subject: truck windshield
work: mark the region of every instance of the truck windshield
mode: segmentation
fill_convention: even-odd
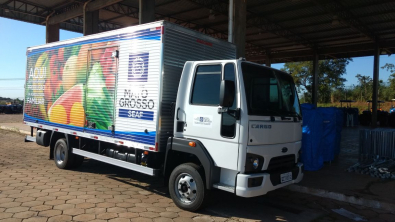
[[[269,116],[284,116],[301,117],[299,102],[293,79],[290,75],[283,72],[271,69],[261,66],[243,62],[241,65],[243,74],[243,78],[246,92],[248,111],[248,115]]]

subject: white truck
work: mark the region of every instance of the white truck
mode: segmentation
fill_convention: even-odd
[[[50,157],[60,169],[78,167],[86,157],[153,176],[164,176],[169,186],[170,195],[177,206],[186,210],[195,211],[202,206],[208,190],[217,188],[244,197],[252,197],[262,195],[272,190],[301,181],[303,174],[303,164],[298,162],[301,145],[302,121],[297,93],[291,76],[284,72],[235,58],[235,46],[231,44],[165,21],[150,23],[48,44],[27,49],[27,60],[24,114],[24,122],[31,127],[31,135],[26,137],[26,141],[33,141],[40,145],[50,147]],[[33,129],[37,129],[35,137]]]

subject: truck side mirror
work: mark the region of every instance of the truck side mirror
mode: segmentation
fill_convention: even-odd
[[[219,105],[223,107],[232,107],[233,105],[234,100],[235,96],[235,86],[234,81],[227,80],[223,80],[221,81],[220,90],[220,103]]]

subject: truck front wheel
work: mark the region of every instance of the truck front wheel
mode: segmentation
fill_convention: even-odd
[[[191,163],[187,163],[178,166],[173,170],[170,176],[169,181],[169,189],[170,195],[176,205],[180,208],[189,211],[195,211],[201,208],[205,200],[206,192],[203,179],[201,173],[201,168],[195,164]]]

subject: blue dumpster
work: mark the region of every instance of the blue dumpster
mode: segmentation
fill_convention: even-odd
[[[322,116],[312,104],[302,104],[303,125],[302,146],[301,160],[304,164],[304,169],[310,171],[315,171],[321,169],[323,166],[323,148],[321,145],[321,140],[323,133],[323,120]]]

